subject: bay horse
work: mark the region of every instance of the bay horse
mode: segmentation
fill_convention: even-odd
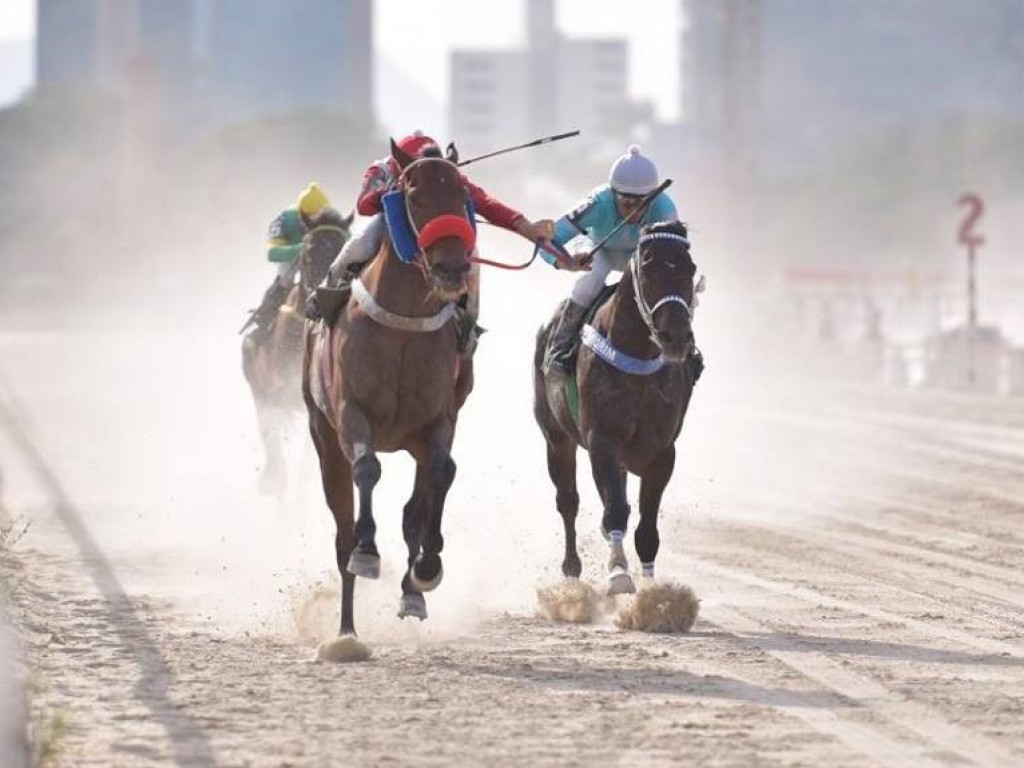
[[[260,477],[260,491],[280,495],[286,482],[286,466],[283,449],[283,439],[289,416],[303,409],[300,387],[304,324],[303,307],[306,299],[324,277],[332,261],[349,237],[354,214],[343,217],[337,211],[327,208],[314,219],[304,239],[298,266],[298,279],[281,306],[268,334],[263,339],[254,331],[244,337],[242,347],[242,367],[253,397],[265,459]]]
[[[542,365],[552,320],[537,335],[534,363],[534,415],[546,441],[548,473],[556,489],[556,505],[564,523],[565,549],[562,571],[566,577],[579,578],[582,565],[577,551],[575,522],[580,502],[576,482],[576,452],[579,445],[589,452],[593,477],[604,506],[601,530],[610,546],[608,594],[635,592],[623,545],[630,510],[626,496],[627,472],[640,476],[640,520],[633,538],[644,576],[652,577],[659,545],[657,518],[662,495],[675,467],[675,447],[692,395],[694,376],[686,361],[694,347],[692,324],[695,265],[691,258],[686,226],[676,221],[645,225],[629,265],[612,296],[582,329],[575,376],[568,381],[544,374]]]
[[[466,291],[475,236],[467,207],[467,197],[456,165],[447,157],[411,158],[392,141],[390,151],[401,169],[397,192],[403,219],[412,235],[412,251],[403,255],[390,228],[377,254],[352,283],[352,297],[332,321],[308,325],[303,373],[303,390],[312,438],[318,452],[325,498],[336,523],[335,552],[342,583],[339,640],[355,636],[353,605],[355,577],[379,578],[380,566],[372,499],[382,469],[376,453],[406,451],[416,462],[414,489],[403,511],[402,530],[408,549],[407,571],[402,578],[399,617],[427,618],[425,592],[437,588],[443,576],[441,522],[446,495],[456,475],[451,452],[458,412],[472,388],[472,367],[458,352],[453,303]],[[359,495],[358,516],[354,519],[353,482]]]

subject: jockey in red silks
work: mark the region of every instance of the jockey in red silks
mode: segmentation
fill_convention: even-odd
[[[361,231],[348,241],[331,267],[330,274],[332,281],[343,281],[346,272],[355,271],[375,256],[381,245],[384,233],[381,197],[393,189],[401,173],[396,160],[389,155],[372,163],[364,173],[361,191],[357,200],[356,209],[361,216],[372,217],[363,226]],[[507,206],[470,181],[463,174],[462,181],[472,200],[475,211],[492,224],[517,233],[532,243],[540,239],[550,239],[553,235],[553,222],[549,220],[531,222],[521,213]],[[442,157],[441,149],[435,140],[418,131],[397,142],[400,149],[413,158]]]
[[[324,284],[329,287],[346,287],[363,266],[375,256],[382,245],[385,229],[381,198],[394,188],[401,174],[397,161],[390,154],[371,164],[364,173],[361,190],[357,200],[356,211],[365,218],[360,230],[346,244],[331,266]],[[461,179],[472,201],[474,210],[492,224],[517,233],[532,243],[542,240],[550,240],[554,234],[554,223],[550,220],[530,221],[522,213],[505,205],[462,175]],[[468,277],[469,289],[461,304],[472,331],[466,346],[470,355],[479,332],[475,324],[479,311],[479,265],[473,264]],[[397,142],[399,148],[409,156],[418,159],[425,157],[443,157],[439,144],[434,139],[417,130]],[[307,304],[307,315],[316,320],[321,314],[314,296]]]

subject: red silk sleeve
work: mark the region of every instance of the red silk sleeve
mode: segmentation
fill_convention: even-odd
[[[488,221],[497,226],[514,231],[515,224],[521,219],[525,218],[523,214],[505,205],[491,196],[484,190],[471,182],[463,176],[463,182],[471,197],[475,210]]]
[[[364,174],[361,191],[356,204],[356,211],[363,216],[372,216],[381,212],[381,197],[387,190],[390,180],[387,170],[381,162],[377,162],[367,168]]]

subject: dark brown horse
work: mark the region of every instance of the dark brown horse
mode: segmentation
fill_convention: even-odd
[[[281,306],[268,334],[261,341],[259,333],[251,332],[243,339],[242,352],[243,371],[252,391],[265,458],[260,478],[260,490],[267,493],[279,494],[283,491],[286,479],[286,465],[283,452],[283,438],[288,417],[302,409],[300,382],[304,323],[303,308],[305,300],[327,273],[329,266],[349,236],[353,215],[343,217],[334,209],[325,209],[313,222],[304,240],[298,266],[298,280]]]
[[[611,299],[599,309],[589,325],[584,326],[574,381],[564,382],[543,373],[542,365],[551,323],[539,332],[534,363],[535,416],[547,443],[548,472],[556,488],[556,505],[564,523],[566,546],[562,569],[565,577],[579,578],[582,566],[577,552],[575,524],[579,503],[576,481],[576,446],[588,449],[594,479],[604,506],[602,531],[610,544],[609,594],[634,592],[623,545],[630,510],[626,498],[626,473],[640,476],[640,521],[635,534],[635,545],[645,576],[652,576],[659,543],[657,520],[662,495],[675,465],[675,441],[680,433],[695,381],[686,360],[693,349],[692,313],[695,267],[691,259],[685,224],[674,222],[649,225],[642,230],[638,248]]]
[[[340,636],[354,635],[353,604],[355,576],[379,578],[380,560],[376,544],[372,494],[382,472],[376,453],[407,451],[417,462],[413,493],[404,509],[402,527],[408,550],[408,569],[402,581],[401,616],[427,617],[423,592],[436,588],[442,579],[442,511],[456,469],[451,453],[458,411],[472,387],[472,369],[458,353],[453,302],[466,290],[474,235],[467,218],[465,193],[456,165],[444,158],[411,159],[392,142],[392,153],[402,170],[399,186],[404,193],[408,219],[418,238],[418,255],[410,264],[400,260],[389,234],[375,258],[352,284],[352,298],[330,327],[312,326],[307,334],[302,388],[309,415],[311,434],[319,455],[325,497],[336,522],[336,558],[342,581]],[[354,520],[353,481],[359,493],[358,517]]]

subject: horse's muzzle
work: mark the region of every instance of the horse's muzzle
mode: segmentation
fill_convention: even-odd
[[[670,362],[682,362],[689,356],[695,344],[695,338],[691,328],[684,331],[655,331],[653,340],[660,348],[665,359]]]
[[[470,265],[468,261],[463,263],[453,265],[445,263],[435,263],[431,269],[431,274],[434,290],[440,297],[449,300],[457,298],[467,291],[467,281]]]

